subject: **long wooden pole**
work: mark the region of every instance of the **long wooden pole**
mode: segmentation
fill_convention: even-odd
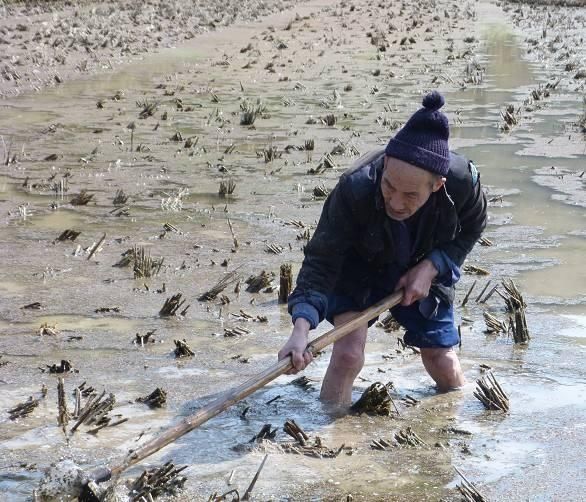
[[[130,453],[123,461],[107,470],[110,476],[118,475],[129,467],[141,461],[212,418],[288,371],[293,367],[290,357],[280,361],[259,374],[253,377],[236,388],[228,391],[211,403],[151,440],[135,451]],[[307,348],[314,356],[324,348],[345,336],[361,325],[400,303],[404,292],[398,291],[386,297],[374,305],[366,309],[344,324],[325,333],[308,344]],[[96,471],[100,473],[98,477],[106,480],[107,476],[103,468]]]

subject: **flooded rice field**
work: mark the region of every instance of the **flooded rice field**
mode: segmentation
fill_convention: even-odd
[[[254,500],[459,500],[457,467],[488,500],[583,500],[586,483],[583,444],[586,437],[586,267],[586,199],[584,170],[586,155],[586,8],[498,2],[406,1],[379,5],[363,0],[310,0],[269,15],[266,6],[223,27],[146,51],[106,69],[72,76],[57,84],[0,101],[0,205],[3,228],[0,238],[0,490],[2,501],[31,500],[46,467],[68,458],[87,469],[115,461],[230,388],[270,366],[292,328],[285,306],[277,303],[280,265],[290,262],[296,274],[328,189],[358,156],[383,144],[416,108],[424,91],[437,88],[445,95],[453,148],[475,160],[491,205],[484,245],[478,244],[466,263],[488,271],[489,275],[464,274],[457,290],[457,317],[463,336],[459,353],[469,384],[462,391],[437,395],[416,354],[397,345],[402,333],[371,328],[364,367],[355,387],[355,399],[373,382],[391,383],[399,417],[335,416],[317,401],[329,354],[328,349],[304,373],[311,381],[303,388],[284,376],[123,474],[122,482],[136,478],[145,469],[172,461],[187,479],[176,500],[205,500],[234,490],[243,495],[267,452],[269,456],[250,496]],[[530,343],[517,346],[507,334],[486,334],[485,311],[505,322],[508,316],[503,298],[495,293],[484,303],[480,291],[510,277],[525,296]],[[116,396],[108,427],[59,425],[58,380],[64,379],[65,403],[73,414],[76,387]],[[320,458],[288,453],[282,444],[291,439],[280,429],[291,418],[338,455]],[[486,411],[472,391],[488,366],[510,398],[510,412]],[[392,442],[394,435],[409,426],[425,442],[424,446],[373,448],[372,440]],[[166,392],[166,404],[157,408],[136,401],[159,388]],[[265,271],[271,275],[259,292],[248,292],[246,280]],[[29,414],[11,419],[9,412],[32,397],[39,403]],[[173,316],[160,315],[166,301],[179,293],[184,301]],[[274,441],[250,442],[266,423],[278,431]],[[134,251],[144,249],[153,261],[133,273]],[[210,301],[200,298],[229,273],[229,285]],[[193,355],[176,359],[174,340],[185,340]],[[186,12],[191,2],[174,2]],[[468,302],[460,306],[476,280]]]

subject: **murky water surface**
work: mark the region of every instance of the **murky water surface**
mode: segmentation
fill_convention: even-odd
[[[509,134],[499,132],[500,112],[509,102],[519,106],[532,90],[556,74],[550,66],[526,53],[523,36],[514,30],[510,17],[488,2],[469,4],[442,21],[421,13],[431,31],[418,27],[414,47],[391,43],[404,31],[387,34],[391,44],[380,60],[365,33],[387,25],[366,2],[355,2],[357,9],[327,0],[309,3],[256,24],[238,26],[200,37],[190,45],[153,55],[114,74],[69,82],[60,87],[1,103],[0,133],[20,159],[0,171],[0,206],[2,213],[0,288],[0,490],[3,500],[27,500],[49,463],[65,456],[87,467],[119,458],[158,431],[206,404],[214,396],[273,363],[290,330],[290,318],[273,293],[235,293],[233,285],[225,291],[231,303],[196,301],[227,272],[238,269],[243,278],[291,261],[298,269],[304,244],[291,220],[314,226],[323,202],[310,194],[320,182],[330,189],[353,156],[332,156],[340,168],[315,176],[306,172],[338,144],[353,145],[359,153],[384,143],[393,132],[381,119],[403,120],[416,109],[422,90],[438,86],[446,94],[454,147],[476,161],[492,202],[486,235],[495,245],[475,248],[468,261],[491,270],[490,278],[478,278],[479,286],[511,276],[526,296],[531,343],[526,347],[515,347],[510,339],[486,335],[482,314],[486,308],[504,319],[504,306],[496,294],[485,306],[471,302],[457,314],[464,319],[460,355],[470,385],[461,392],[436,396],[417,356],[395,351],[397,337],[372,328],[366,363],[355,390],[356,398],[372,381],[394,381],[402,418],[334,417],[318,402],[319,383],[327,365],[328,352],[305,372],[317,384],[307,391],[287,384],[291,377],[283,377],[141,464],[154,465],[164,460],[190,465],[184,500],[206,500],[210,493],[246,489],[265,452],[241,448],[267,422],[278,428],[290,417],[332,447],[352,447],[335,459],[304,458],[273,451],[254,491],[258,500],[346,500],[431,500],[456,496],[455,464],[493,500],[579,500],[584,489],[582,444],[585,438],[586,269],[583,265],[586,225],[583,193],[543,169],[557,168],[572,180],[584,169],[584,138],[565,129],[577,116],[582,94],[568,78]],[[83,381],[117,395],[114,412],[130,420],[92,435],[80,429],[67,440],[57,425],[56,376],[40,370],[67,358],[79,372],[64,375],[67,394]],[[490,365],[511,398],[510,414],[487,413],[472,394],[480,363]],[[135,281],[129,268],[112,267],[135,244],[166,260],[158,277]],[[371,439],[384,438],[409,425],[430,445],[423,449],[370,450]],[[162,319],[157,315],[166,298],[180,291],[191,305],[185,318]],[[482,83],[461,85],[466,59],[446,57],[469,49],[485,72]],[[29,417],[11,422],[5,412],[30,396],[39,397],[42,383],[49,392]],[[240,103],[261,98],[268,111],[250,127],[240,126]],[[167,407],[156,411],[134,401],[160,386],[168,391]],[[182,360],[173,358],[174,339],[186,339],[196,356]],[[129,195],[127,215],[117,216],[111,201],[119,188]],[[137,100],[160,103],[154,117],[138,119]],[[234,196],[224,199],[217,196],[220,180],[236,181]],[[131,344],[136,334],[154,330],[156,342],[143,347]],[[68,204],[83,188],[95,197],[86,207]],[[251,333],[226,339],[222,330],[238,325]],[[242,309],[269,322],[243,322],[235,316]],[[82,232],[75,242],[55,240],[68,228]],[[476,277],[464,274],[459,291],[458,304]],[[339,119],[335,128],[323,126],[318,119],[332,112]],[[275,147],[282,155],[267,163],[258,152]],[[86,250],[106,233],[101,249],[90,261]],[[407,3],[406,12],[394,22],[403,29],[415,5]],[[60,331],[57,336],[38,336],[44,322]],[[308,138],[316,141],[313,154],[286,146],[300,147]],[[408,409],[400,399],[409,393],[421,403]],[[267,243],[284,247],[280,255],[265,253]],[[235,253],[227,218],[231,220],[239,245]],[[66,192],[55,192],[53,184],[63,179]],[[550,151],[542,145],[564,143],[568,146]],[[22,309],[33,301],[41,303],[41,310]],[[164,223],[174,225],[180,232],[163,232]],[[125,93],[119,101],[111,99],[119,89]],[[95,312],[104,307],[119,309],[108,313]],[[178,130],[184,140],[170,140]],[[462,41],[473,33],[474,44]]]

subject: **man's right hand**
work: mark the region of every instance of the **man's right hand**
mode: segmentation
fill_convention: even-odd
[[[304,369],[313,359],[311,352],[305,350],[308,343],[308,336],[310,325],[308,321],[302,318],[298,318],[295,323],[294,329],[288,341],[281,349],[278,354],[278,361],[284,359],[290,355],[292,360],[293,368],[286,373],[288,374],[295,374]]]

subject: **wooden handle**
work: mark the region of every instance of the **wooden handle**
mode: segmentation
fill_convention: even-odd
[[[377,303],[361,312],[341,326],[333,329],[327,332],[308,344],[308,348],[314,355],[327,346],[342,338],[362,324],[369,321],[389,309],[397,305],[402,301],[403,295],[403,289],[384,298]]]
[[[151,440],[135,451],[130,453],[123,462],[109,469],[113,476],[118,475],[132,465],[151,455],[159,450],[207,421],[288,371],[293,367],[290,357],[281,360],[261,373],[253,377],[236,388],[228,391],[211,403]],[[350,333],[357,327],[400,303],[403,296],[402,290],[386,297],[374,305],[363,311],[340,327],[332,329],[309,343],[307,347],[314,355],[319,351]]]

